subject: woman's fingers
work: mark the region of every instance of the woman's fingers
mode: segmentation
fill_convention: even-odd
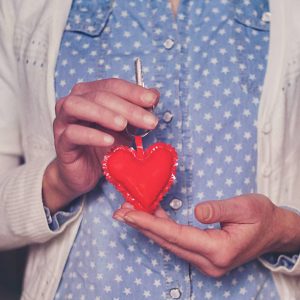
[[[203,256],[194,252],[181,247],[180,245],[173,244],[156,234],[150,231],[141,229],[139,231],[152,240],[158,244],[163,248],[171,252],[189,262],[199,269],[203,274],[214,277],[219,277],[225,274],[227,270],[216,266]]]
[[[158,121],[154,115],[146,110],[119,97],[113,94],[105,92],[99,92],[83,95],[85,96],[70,96],[57,105],[57,119],[62,123],[66,124],[71,123],[75,123],[79,121],[86,121],[91,123],[95,123],[105,128],[116,131],[120,131],[124,130],[128,123],[129,123],[136,127],[146,129],[153,129],[156,125]]]
[[[222,270],[214,265],[205,257],[189,249],[182,247],[180,243],[175,243],[158,234],[151,229],[140,228],[140,224],[128,223],[133,227],[137,229],[146,236],[151,239],[162,247],[172,252],[178,256],[188,261],[197,267],[203,272],[208,275],[215,276],[219,276],[219,274]],[[127,214],[131,212],[135,211],[133,205],[126,202],[122,204],[121,208],[116,211],[113,216],[116,219],[123,222]],[[154,215],[152,220],[159,220],[161,217],[163,222],[167,221],[177,226],[177,224],[169,218],[169,217],[163,209],[159,207],[155,212],[155,217]],[[139,213],[144,220],[147,215],[151,217],[153,216],[145,213],[137,211],[138,215]]]
[[[145,108],[155,105],[159,96],[158,92],[154,89],[149,90],[131,83],[118,79],[107,79],[98,81],[78,84],[74,87],[70,95],[63,98],[56,103],[56,118],[53,125],[54,129],[56,147],[62,151],[71,151],[75,149],[80,145],[86,145],[100,147],[111,146],[114,142],[118,143],[118,139],[114,140],[115,133],[123,131],[129,123],[135,127],[145,129],[154,129],[158,122],[157,117]]]
[[[93,92],[106,92],[111,93],[123,98],[132,103],[138,105],[142,107],[151,107],[156,104],[159,97],[159,92],[154,89],[148,89],[129,82],[121,79],[113,78],[108,79],[100,80],[86,83],[79,83],[74,86],[70,94],[77,95],[82,95]]]
[[[79,145],[83,146],[106,147],[112,145],[114,142],[114,138],[110,135],[93,128],[88,127],[76,124],[69,124],[65,129],[59,138],[56,147],[64,152],[68,152],[76,149]]]
[[[84,121],[97,124],[106,128],[111,129],[117,131],[123,131],[127,124],[127,121],[124,117],[117,113],[105,107],[98,103],[93,102],[79,96],[73,96],[65,100],[60,110],[59,116],[59,120],[63,123],[75,123],[79,121]]]
[[[179,224],[175,222],[160,210],[154,215],[145,212],[134,210],[125,211],[121,208],[116,213],[119,218],[124,220],[128,225],[134,226],[140,230],[146,230],[152,233],[170,243],[179,246],[184,249],[197,253],[201,253],[201,255],[207,257],[217,251],[219,243],[209,236],[208,232],[197,228],[196,227]]]
[[[100,91],[102,92],[91,93],[93,94],[87,94],[88,99],[92,97],[94,102],[120,115],[126,119],[128,123],[136,127],[146,129],[153,129],[157,124],[158,120],[156,116],[152,113],[141,107],[137,105],[127,101],[114,94],[106,92]]]
[[[167,213],[165,213],[167,212],[160,207],[162,206],[157,206],[159,207],[155,210],[154,214],[155,216],[160,218],[167,219],[171,220],[171,219]]]

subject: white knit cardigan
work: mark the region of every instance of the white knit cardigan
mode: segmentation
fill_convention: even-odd
[[[53,144],[52,124],[54,117],[55,94],[54,89],[54,71],[62,35],[72,0],[0,0],[0,190],[0,250],[31,244],[25,277],[22,300],[53,299],[67,258],[81,220],[81,210],[57,232],[49,231],[42,204],[41,185],[43,174],[46,167],[55,156]],[[268,66],[259,110],[258,127],[258,156],[257,175],[258,191],[270,197],[275,204],[288,206],[300,209],[300,115],[300,24],[298,20],[300,15],[300,0],[270,0],[271,16],[271,33]],[[272,271],[278,290],[283,300],[300,300],[300,258],[291,271],[283,267],[274,268],[264,261],[264,265]],[[19,156],[25,156],[26,165],[19,167]]]

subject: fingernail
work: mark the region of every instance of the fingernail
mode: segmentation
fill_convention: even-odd
[[[152,104],[156,99],[157,97],[158,96],[153,93],[148,92],[144,93],[141,97],[142,101],[146,103],[147,104]]]
[[[148,114],[144,116],[143,119],[145,123],[153,128],[157,125],[158,121],[158,119],[152,115],[148,115]]]
[[[109,145],[113,144],[114,140],[114,138],[113,137],[109,135],[105,135],[104,138],[103,137],[105,143]]]
[[[135,224],[135,222],[133,218],[131,216],[125,215],[124,218],[125,222],[132,223],[130,224]]]
[[[209,206],[205,206],[201,208],[202,212],[203,219],[206,220],[210,218],[211,214],[211,210]]]
[[[115,214],[114,213],[113,218],[121,222],[125,222],[124,221],[123,217],[117,214]]]
[[[125,127],[126,123],[126,121],[123,117],[119,116],[116,116],[114,119],[115,124],[119,126]]]

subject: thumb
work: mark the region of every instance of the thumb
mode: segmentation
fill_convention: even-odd
[[[241,222],[245,223],[246,212],[244,208],[243,201],[239,201],[239,197],[235,197],[230,199],[209,201],[198,204],[195,209],[195,216],[198,221],[205,224],[218,223],[241,223]]]

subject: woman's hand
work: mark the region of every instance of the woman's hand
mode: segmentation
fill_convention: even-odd
[[[107,79],[75,85],[70,94],[56,102],[56,117],[53,125],[55,145],[57,157],[48,167],[44,175],[43,186],[43,193],[44,203],[52,213],[67,205],[75,198],[91,190],[96,184],[102,175],[101,162],[104,156],[111,147],[121,144],[128,144],[129,138],[124,130],[128,124],[145,129],[154,129],[158,121],[152,113],[146,110],[157,103],[159,95],[156,90],[147,89],[121,79]]]
[[[223,275],[230,270],[247,262],[267,252],[287,252],[300,250],[300,216],[292,212],[276,206],[265,196],[258,194],[249,194],[225,200],[211,201],[199,204],[195,209],[195,215],[198,221],[205,224],[221,223],[221,229],[212,229],[202,230],[192,226],[176,224],[160,207],[154,215],[135,210],[126,203],[122,208],[115,212],[114,217],[137,229],[160,245],[196,266],[200,271],[209,276],[218,277]]]

